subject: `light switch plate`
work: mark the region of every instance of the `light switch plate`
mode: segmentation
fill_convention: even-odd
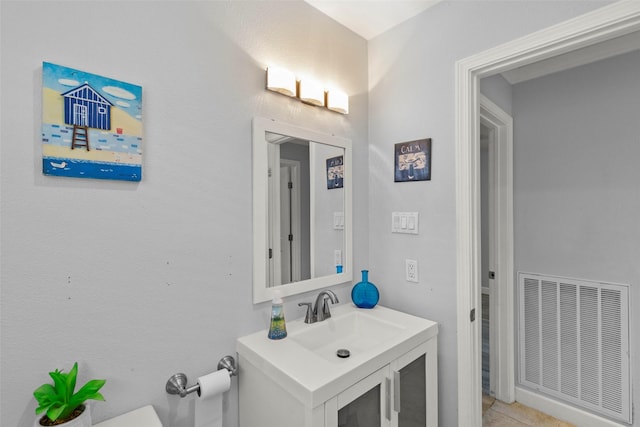
[[[418,219],[418,212],[392,212],[392,233],[415,234],[419,234]]]
[[[343,230],[344,228],[344,212],[334,212],[334,229],[337,230]]]

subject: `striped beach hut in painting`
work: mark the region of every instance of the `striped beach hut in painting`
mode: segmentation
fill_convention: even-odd
[[[65,124],[107,130],[111,130],[111,107],[114,105],[101,95],[88,84],[87,83],[61,94],[64,99],[64,118]]]

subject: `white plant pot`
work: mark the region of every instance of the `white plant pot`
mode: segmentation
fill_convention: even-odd
[[[80,416],[76,418],[62,424],[59,424],[55,427],[91,427],[92,425],[90,406],[85,403],[85,409]],[[42,427],[40,421],[45,415],[41,415],[35,419],[34,427]]]

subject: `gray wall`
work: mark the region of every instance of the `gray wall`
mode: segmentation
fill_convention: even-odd
[[[367,190],[367,42],[302,2],[138,2],[1,1],[1,17],[1,245],[1,389],[0,426],[32,426],[36,404],[31,392],[49,379],[47,372],[79,362],[82,380],[106,377],[105,402],[94,405],[94,422],[152,403],[166,427],[193,426],[193,397],[182,399],[164,393],[165,381],[176,372],[185,372],[191,380],[214,370],[221,356],[235,353],[235,338],[268,327],[269,304],[252,305],[251,128],[253,116],[269,117],[353,139],[354,157],[355,217],[365,219],[355,225],[355,260],[360,266],[368,259]],[[42,60],[142,85],[143,89],[144,145],[142,182],[136,183],[44,177],[41,172],[40,128]],[[273,63],[339,86],[350,95],[350,114],[345,116],[314,107],[265,90],[265,66]],[[224,426],[237,426],[237,391],[235,379],[232,390],[225,395]],[[303,315],[296,302],[312,300],[311,294],[285,300],[288,320]],[[350,284],[336,287],[341,301],[349,301]]]
[[[369,218],[371,230],[369,268],[371,281],[380,287],[382,304],[435,320],[440,322],[439,349],[439,402],[440,425],[457,426],[456,259],[455,160],[454,137],[454,65],[458,60],[602,6],[604,2],[572,1],[541,2],[537,1],[445,1],[369,42],[369,103],[370,201]],[[413,183],[393,183],[393,144],[426,137],[433,138],[432,181]],[[419,236],[390,233],[390,220],[392,211],[416,211],[420,213]],[[406,258],[418,260],[420,283],[405,282],[404,267]]]
[[[515,270],[631,285],[631,367],[640,366],[639,345],[640,317],[633,314],[640,306],[640,227],[638,220],[640,209],[640,135],[638,125],[640,121],[640,50],[632,53],[523,83],[513,86],[514,136],[514,190]],[[634,390],[640,389],[640,373],[632,370]],[[640,406],[640,394],[635,392],[635,408]],[[637,415],[634,425],[640,425]]]

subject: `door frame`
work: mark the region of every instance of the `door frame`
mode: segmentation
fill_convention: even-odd
[[[640,30],[640,1],[620,1],[572,19],[461,60],[456,63],[455,70],[456,223],[457,229],[457,293],[458,425],[473,427],[482,425],[480,322],[474,321],[476,309],[480,303],[480,253],[480,187],[479,154],[480,106],[479,85],[480,79],[635,32]]]
[[[497,399],[509,403],[515,401],[515,352],[514,323],[515,315],[514,288],[513,209],[513,118],[486,97],[480,94],[480,122],[492,130],[493,136],[489,152],[490,176],[490,196],[489,205],[492,240],[491,248],[494,263],[491,267],[495,273],[495,279],[490,281],[490,329],[491,387]]]

